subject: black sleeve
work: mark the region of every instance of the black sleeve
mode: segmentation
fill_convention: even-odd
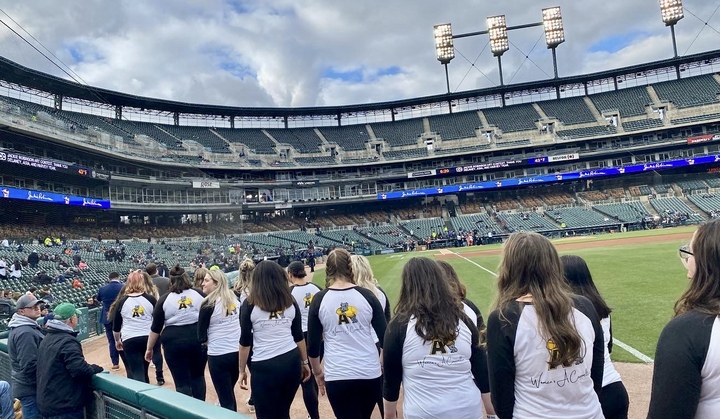
[[[377,287],[380,292],[385,296],[385,299],[386,303],[384,309],[384,314],[386,321],[388,324],[391,318],[391,310],[390,305],[391,307],[390,301],[387,295],[383,289],[379,287]]]
[[[368,302],[372,308],[372,319],[371,324],[377,335],[379,340],[378,343],[378,347],[382,349],[385,332],[387,325],[383,308],[376,296],[369,290],[359,287],[354,287]]]
[[[322,346],[323,327],[319,316],[319,312],[322,302],[322,300],[327,291],[323,290],[315,294],[310,305],[308,313],[307,349],[308,356],[312,358],[318,358],[321,352]]]
[[[122,308],[128,297],[126,295],[121,297],[116,303],[114,307],[113,320],[112,318],[113,331],[118,333],[121,332],[122,327],[123,323],[122,314],[121,315]]]
[[[251,347],[253,344],[253,335],[251,315],[255,305],[250,305],[246,299],[241,308],[240,314],[241,332],[240,341],[240,345],[246,347]]]
[[[480,389],[481,393],[489,393],[490,391],[487,355],[486,351],[480,344],[480,332],[473,326],[477,326],[466,315],[463,320],[471,333],[471,339],[472,351],[470,360],[471,364],[471,369],[475,382],[476,386]]]
[[[304,335],[302,329],[302,316],[298,305],[293,299],[293,307],[295,311],[295,315],[292,322],[291,326],[291,330],[295,343],[300,342],[304,340]]]
[[[695,417],[701,393],[702,379],[701,373],[705,363],[710,344],[713,325],[715,317],[694,312],[690,312],[675,318],[666,325],[659,338],[656,349],[652,387],[648,418],[657,419],[689,417]]]
[[[201,344],[208,342],[208,331],[211,319],[214,312],[215,306],[208,304],[203,304],[199,310],[198,323],[198,327],[197,331],[199,340]]]
[[[487,348],[489,381],[491,392],[491,397],[497,416],[502,419],[509,419],[513,417],[515,398],[514,386],[515,376],[514,352],[515,338],[521,310],[518,306],[516,310],[506,309],[504,313],[507,320],[501,320],[498,310],[492,312],[488,318],[487,333]]]
[[[162,332],[165,322],[165,315],[163,307],[169,293],[167,293],[160,298],[154,308],[153,313],[153,319],[151,327],[151,331],[158,334]]]
[[[591,302],[587,298],[580,296],[573,296],[574,306],[590,319],[594,329],[595,338],[593,344],[593,360],[590,371],[596,393],[600,394],[602,390],[602,384],[604,372],[604,336],[598,315]]]
[[[609,332],[610,334],[608,342],[608,351],[611,355],[613,348],[613,342],[612,323],[611,316],[608,316],[609,328]]]
[[[476,317],[476,325],[478,330],[481,331],[485,328],[484,320],[482,315],[478,307],[471,301],[467,299],[463,300],[463,302],[469,306],[471,310],[475,313]]]
[[[386,329],[384,338],[383,359],[383,371],[384,375],[383,392],[383,398],[391,402],[397,401],[403,376],[402,357],[404,343],[406,335],[408,320],[404,315],[403,318],[396,317],[390,321]]]
[[[157,299],[153,296],[149,294],[145,293],[144,292],[142,296],[148,300],[154,308],[157,304]]]

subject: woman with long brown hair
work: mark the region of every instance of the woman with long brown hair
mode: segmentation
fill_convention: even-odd
[[[356,285],[354,278],[350,253],[344,249],[338,248],[329,253],[326,263],[326,289],[314,295],[308,316],[308,353],[321,395],[327,393],[333,412],[338,419],[354,418],[369,419],[381,393],[381,365],[382,350],[379,357],[377,347],[370,331],[374,330],[379,340],[378,345],[382,349],[386,325],[383,309],[377,297],[370,291]],[[320,361],[320,348],[324,342],[324,368]]]
[[[289,412],[294,397],[301,382],[309,379],[310,375],[304,338],[302,331],[300,309],[291,294],[284,269],[274,261],[263,261],[258,264],[254,271],[250,293],[241,309],[240,364],[241,386],[246,389],[247,379],[246,367],[251,346],[253,350],[251,384],[253,389],[255,412],[258,419],[290,419]]]
[[[598,396],[602,386],[603,368],[603,333],[597,313],[589,300],[584,297],[573,295],[563,276],[563,267],[556,249],[548,239],[536,233],[522,232],[512,234],[504,245],[498,275],[498,293],[488,320],[487,331],[488,364],[493,405],[499,418],[534,419],[568,417],[595,419],[603,418]]]
[[[702,419],[716,418],[720,409],[720,337],[720,219],[714,219],[700,226],[694,234],[689,244],[679,249],[679,255],[687,271],[689,287],[675,304],[675,316],[664,328],[658,340],[655,358],[651,397],[648,418],[659,419],[680,417]]]
[[[439,418],[475,419],[483,417],[483,406],[480,389],[488,393],[488,381],[485,351],[480,347],[478,330],[474,320],[465,314],[459,297],[444,279],[444,272],[432,259],[415,257],[406,262],[401,274],[402,284],[394,318],[390,322],[386,331],[383,362],[385,378],[384,390],[385,410],[394,418],[401,382],[404,390],[403,413],[406,418],[426,419]]]
[[[610,357],[612,349],[612,328],[610,315],[612,311],[600,294],[593,280],[589,269],[586,263],[581,257],[574,255],[564,255],[560,257],[563,264],[565,277],[575,294],[588,298],[593,305],[600,319],[603,330],[604,340],[604,363],[603,388],[600,394],[600,401],[605,419],[628,419],[629,397],[620,375],[615,368]]]
[[[124,362],[126,366],[128,378],[149,383],[148,371],[150,362],[145,361],[144,356],[153,316],[154,307],[157,302],[156,298],[148,293],[147,286],[143,274],[139,269],[130,273],[123,289],[109,311],[112,316],[113,331],[117,350],[124,352]]]

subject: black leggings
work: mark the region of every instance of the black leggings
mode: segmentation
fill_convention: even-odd
[[[337,419],[370,419],[375,406],[379,397],[382,393],[382,377],[365,380],[348,380],[326,381],[327,396],[335,415]]]
[[[174,380],[176,391],[204,401],[206,396],[205,367],[207,359],[207,354],[203,349],[197,337],[197,322],[190,325],[165,327],[161,336],[161,340],[166,363]]]
[[[127,371],[128,378],[142,382],[149,383],[148,371],[149,363],[144,360],[148,336],[139,336],[122,341],[125,355],[124,360]]]
[[[311,365],[311,375],[309,380],[301,383],[304,404],[311,419],[319,419],[318,394],[318,387],[313,373]],[[319,360],[322,361],[323,355],[323,345],[321,345]],[[307,341],[307,332],[304,331],[305,341]]]
[[[629,399],[628,394],[622,381],[616,381],[603,387],[599,397],[604,417],[607,419],[628,419]]]
[[[286,353],[264,361],[254,361],[252,364],[251,385],[257,419],[290,419],[289,411],[298,388],[302,377],[299,349],[294,349]]]
[[[239,356],[238,351],[226,354],[213,356],[208,356],[208,364],[210,375],[218,397],[219,402],[222,407],[237,412],[237,403],[235,395],[234,388],[239,378]]]

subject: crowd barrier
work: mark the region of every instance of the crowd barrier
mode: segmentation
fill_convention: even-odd
[[[94,394],[94,400],[86,408],[85,415],[86,419],[160,419],[164,418],[173,419],[181,418],[186,419],[216,418],[221,419],[250,419],[250,417],[198,400],[172,390],[137,381],[116,374],[103,373],[94,375],[91,386]],[[79,327],[80,332],[84,332],[84,338],[98,334],[104,334],[104,330],[98,318],[99,309],[82,309],[81,322],[84,322],[85,328]],[[7,342],[8,332],[2,332],[0,336],[0,380],[11,382],[11,365],[7,348]]]

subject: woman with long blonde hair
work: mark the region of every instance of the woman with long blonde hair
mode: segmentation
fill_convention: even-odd
[[[207,345],[208,361],[209,372],[221,406],[232,411],[237,411],[237,405],[234,388],[239,378],[240,303],[230,288],[225,274],[220,270],[207,270],[202,284],[202,291],[206,296],[201,305],[198,322],[198,336],[201,343]]]
[[[241,263],[239,269],[239,274],[234,285],[233,290],[240,301],[241,305],[250,293],[250,285],[252,281],[253,273],[255,268],[255,264],[252,259],[246,258]]]
[[[689,244],[679,248],[679,256],[687,272],[688,288],[676,302],[674,318],[665,326],[659,338],[656,351],[650,404],[648,418],[659,419],[683,417],[701,419],[717,418],[720,411],[720,319],[720,219],[713,219],[700,226],[694,234]]]
[[[522,232],[512,234],[504,245],[498,275],[498,292],[487,326],[487,344],[491,397],[498,416],[502,418],[531,419],[566,417],[580,417],[588,419],[602,419],[603,415],[598,398],[602,385],[604,358],[603,334],[599,319],[592,304],[587,298],[573,295],[564,278],[563,266],[555,248],[548,239],[536,233]]]
[[[116,350],[124,352],[124,357],[128,378],[149,383],[148,371],[150,362],[145,361],[144,356],[153,317],[154,306],[157,302],[156,298],[148,293],[146,282],[142,271],[137,270],[130,273],[126,283],[118,298],[111,308],[114,335],[116,343]]]

